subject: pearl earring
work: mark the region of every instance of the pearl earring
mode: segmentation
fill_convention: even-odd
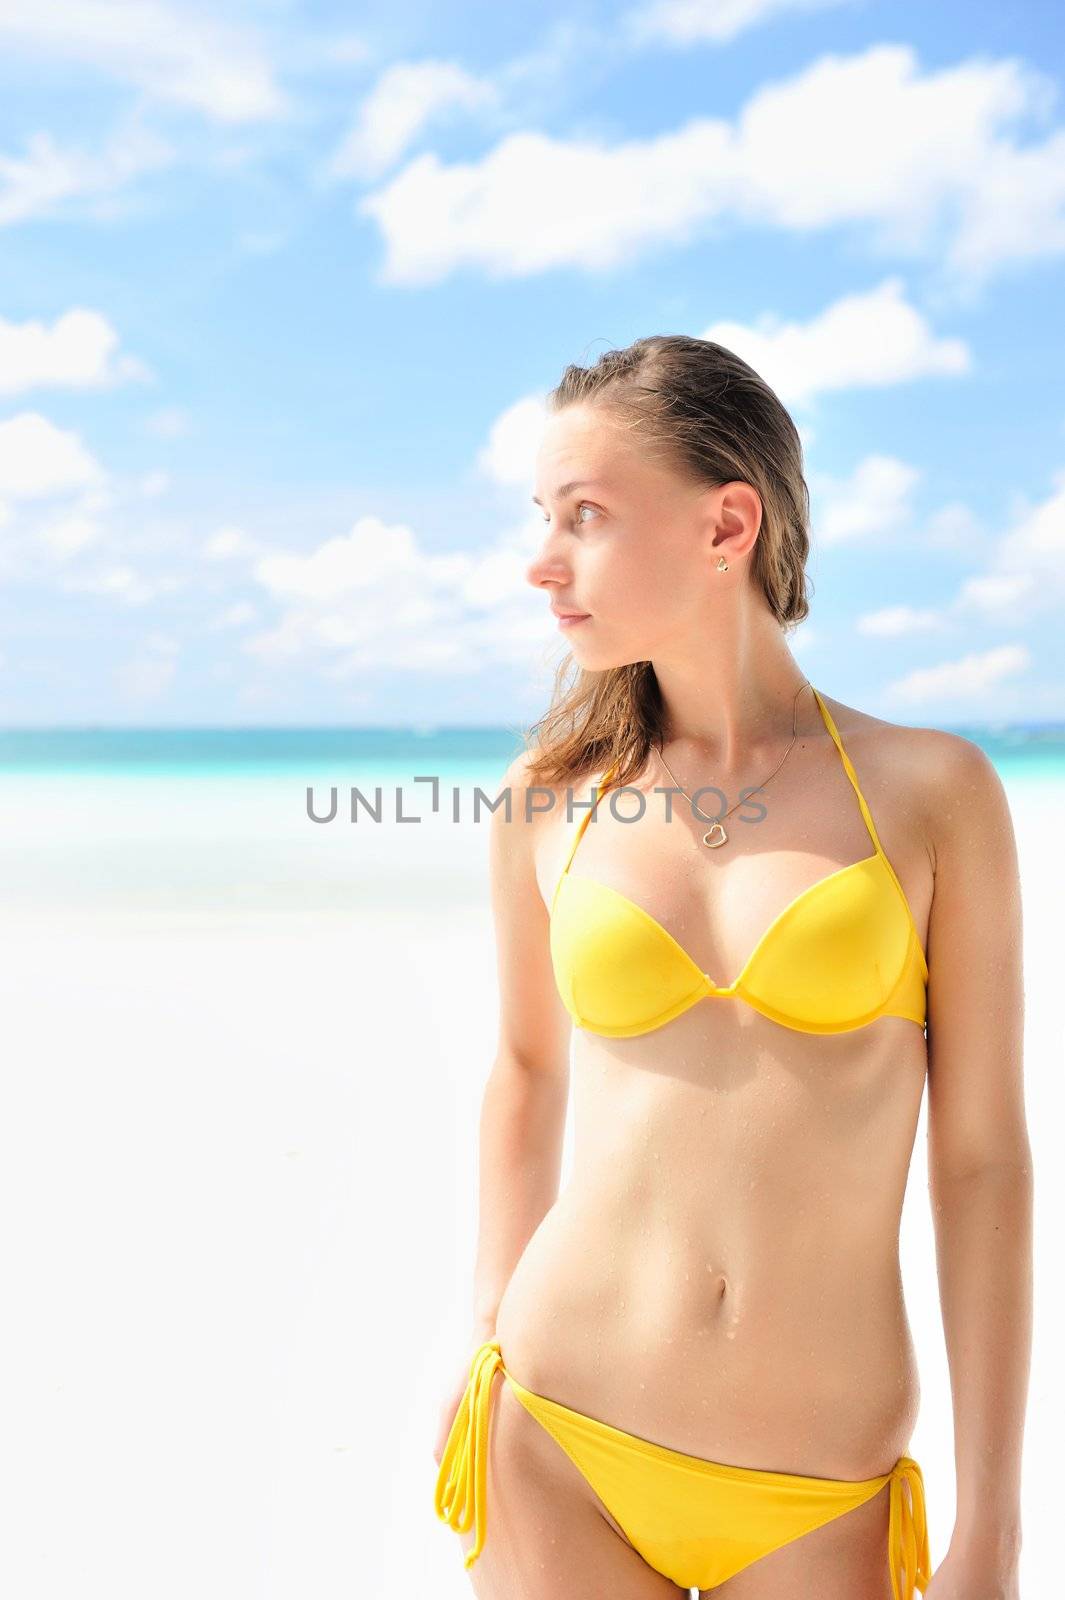
[[[727,571],[729,566],[729,565],[722,554],[718,559],[717,568],[720,571]]]

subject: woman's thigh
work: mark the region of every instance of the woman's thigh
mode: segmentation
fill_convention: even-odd
[[[701,1600],[810,1600],[813,1595],[819,1600],[893,1600],[888,1558],[889,1483],[870,1500],[836,1517],[827,1524],[785,1544],[711,1590],[700,1591]]]
[[[611,1600],[674,1600],[689,1593],[653,1570],[610,1523],[599,1500],[560,1445],[527,1411],[498,1372],[494,1377],[489,1418],[486,1485],[486,1536],[480,1555],[468,1572],[478,1600],[573,1600],[610,1595]],[[459,1535],[464,1553],[474,1544],[473,1529]]]

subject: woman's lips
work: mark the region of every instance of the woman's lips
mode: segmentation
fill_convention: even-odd
[[[558,624],[560,628],[570,628],[590,619],[590,614],[578,614],[574,615],[558,615]]]

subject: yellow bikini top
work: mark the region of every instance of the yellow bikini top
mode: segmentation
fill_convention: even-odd
[[[838,1033],[862,1027],[885,1015],[901,1016],[925,1027],[928,966],[906,895],[880,844],[867,803],[834,722],[817,689],[812,690],[856,795],[875,849],[873,854],[833,872],[800,894],[770,923],[735,980],[719,986],[649,912],[605,884],[569,874],[573,855],[614,767],[597,784],[594,800],[579,825],[553,896],[550,921],[550,951],[557,986],[565,1007],[579,1028],[604,1036],[625,1037],[651,1032],[706,998],[736,996],[778,1024],[807,1033]]]

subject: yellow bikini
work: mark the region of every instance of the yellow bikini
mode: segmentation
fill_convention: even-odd
[[[772,921],[735,980],[720,986],[648,912],[609,886],[570,873],[570,863],[610,775],[597,786],[595,800],[581,821],[552,899],[549,951],[559,992],[572,1020],[583,1030],[607,1036],[635,1036],[658,1028],[705,998],[737,997],[777,1023],[803,1032],[825,1034],[853,1030],[886,1015],[899,1015],[925,1027],[928,968],[906,895],[882,848],[865,798],[829,710],[815,688],[814,695],[856,795],[875,853],[835,871],[798,896]]]
[[[900,1456],[890,1472],[863,1481],[838,1480],[725,1465],[685,1454],[630,1434],[525,1389],[504,1367],[499,1342],[489,1339],[473,1355],[469,1379],[442,1456],[435,1492],[436,1514],[459,1533],[475,1528],[475,1540],[464,1557],[467,1569],[477,1559],[485,1543],[488,1428],[492,1383],[497,1369],[525,1407],[564,1449],[638,1552],[651,1567],[684,1588],[712,1589],[765,1555],[868,1501],[890,1482],[888,1556],[894,1600],[912,1600],[916,1589],[925,1592],[931,1576],[923,1480],[917,1461]]]
[[[810,1033],[841,1033],[893,1014],[925,1026],[928,967],[904,891],[880,844],[868,806],[830,713],[815,688],[815,697],[853,788],[873,843],[874,854],[824,877],[776,916],[734,981],[719,986],[648,912],[612,888],[569,873],[574,852],[610,774],[597,787],[595,801],[581,822],[553,897],[550,933],[551,957],[560,995],[578,1027],[607,1036],[636,1036],[662,1026],[703,998],[734,996],[783,1026]],[[435,1492],[436,1513],[457,1531],[477,1530],[464,1564],[476,1561],[485,1541],[488,1425],[492,1380],[498,1370],[533,1417],[555,1438],[648,1565],[684,1588],[712,1589],[770,1552],[871,1499],[890,1482],[888,1556],[894,1600],[910,1600],[929,1585],[931,1574],[922,1473],[915,1460],[901,1455],[889,1472],[864,1481],[836,1480],[735,1466],[691,1456],[616,1428],[526,1389],[505,1368],[498,1340],[480,1345],[442,1457]]]

